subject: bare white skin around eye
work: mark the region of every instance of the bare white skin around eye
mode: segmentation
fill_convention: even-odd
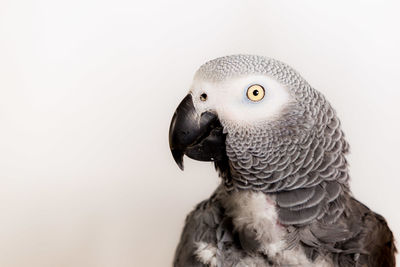
[[[277,117],[282,110],[290,101],[291,97],[288,88],[271,77],[264,75],[247,75],[230,79],[229,77],[226,81],[214,82],[203,80],[199,77],[195,77],[191,90],[195,107],[199,114],[206,111],[212,111],[216,112],[221,122],[231,122],[242,125],[251,124],[258,121],[270,121]],[[247,89],[254,84],[259,84],[264,88],[265,92],[264,98],[256,103],[247,98]],[[200,97],[204,92],[208,98],[203,102]]]

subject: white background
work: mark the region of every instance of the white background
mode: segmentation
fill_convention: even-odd
[[[350,165],[353,191],[356,197],[386,217],[396,236],[400,240],[399,190],[400,114],[400,43],[398,7],[394,1],[235,1],[115,1],[82,0],[60,1],[28,1],[0,0],[0,266],[55,267],[89,267],[170,266],[185,216],[197,202],[209,196],[218,183],[218,178],[211,164],[185,160],[186,172],[181,172],[173,161],[168,145],[168,126],[174,110],[189,88],[193,74],[200,65],[210,59],[228,54],[245,53],[264,55],[280,59],[297,69],[314,87],[323,92],[337,110],[351,147]]]

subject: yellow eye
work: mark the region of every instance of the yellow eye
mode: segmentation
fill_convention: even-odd
[[[249,87],[247,91],[247,95],[248,99],[249,99],[254,102],[257,102],[263,99],[265,94],[265,90],[264,89],[261,85],[255,84]]]

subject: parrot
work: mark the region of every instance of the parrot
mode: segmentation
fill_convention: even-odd
[[[184,155],[195,160],[212,162],[220,179],[220,183],[210,197],[196,205],[186,218],[173,261],[174,267],[207,266],[215,267],[236,266],[395,266],[396,247],[393,235],[384,217],[374,212],[355,198],[350,190],[348,163],[346,156],[349,152],[349,145],[342,130],[336,111],[321,93],[312,87],[298,72],[283,62],[264,56],[241,54],[221,57],[206,62],[196,71],[189,91],[174,112],[169,129],[169,147],[176,163],[182,171]]]

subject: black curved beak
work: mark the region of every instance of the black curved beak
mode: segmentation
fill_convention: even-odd
[[[169,141],[170,149],[175,160],[180,169],[183,170],[183,156],[186,155],[193,159],[201,161],[217,161],[222,159],[225,154],[225,137],[222,126],[219,121],[217,115],[211,112],[205,112],[199,115],[196,111],[193,102],[191,94],[188,94],[182,101],[177,108],[174,114],[170,125],[169,134]]]

